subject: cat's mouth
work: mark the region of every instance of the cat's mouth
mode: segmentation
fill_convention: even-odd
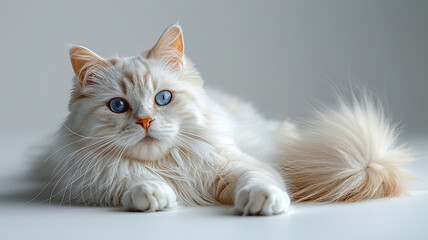
[[[149,135],[145,136],[141,141],[143,143],[149,144],[152,143],[159,141],[159,140]]]
[[[124,153],[124,157],[147,161],[155,161],[162,158],[168,151],[171,146],[168,143],[154,137],[147,135],[140,139],[136,144],[131,147],[127,148]]]

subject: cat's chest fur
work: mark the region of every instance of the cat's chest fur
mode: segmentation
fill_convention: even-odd
[[[213,190],[212,185],[219,176],[218,172],[221,167],[220,161],[221,157],[216,155],[214,151],[200,154],[187,151],[178,148],[173,150],[165,157],[157,161],[144,161],[128,158],[122,158],[118,164],[118,168],[116,175],[120,178],[131,178],[133,183],[143,179],[151,180],[159,180],[167,182],[175,191],[180,202],[184,205],[206,205],[214,203]]]

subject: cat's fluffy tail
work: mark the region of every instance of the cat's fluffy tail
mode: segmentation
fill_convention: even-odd
[[[399,196],[406,192],[405,180],[409,174],[404,170],[398,167],[399,164],[409,161],[411,158],[406,149],[395,145],[397,137],[396,127],[385,117],[381,106],[372,102],[368,97],[363,97],[363,100],[355,100],[349,104],[341,100],[337,109],[316,110],[316,119],[303,123],[301,136],[293,136],[289,135],[290,125],[286,122],[281,130],[279,143],[281,150],[281,156],[279,164],[291,194],[295,201],[309,201],[326,202],[335,201],[354,202],[378,198]]]

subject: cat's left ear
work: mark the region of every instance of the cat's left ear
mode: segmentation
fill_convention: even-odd
[[[75,46],[70,49],[70,58],[73,69],[79,81],[80,85],[85,86],[89,85],[93,85],[95,83],[91,79],[91,75],[87,70],[92,69],[99,67],[104,67],[109,64],[101,57],[87,48],[80,46]]]
[[[148,55],[149,58],[161,59],[166,61],[169,64],[175,69],[182,69],[183,65],[184,55],[184,48],[183,33],[181,28],[178,24],[174,24],[167,29],[163,34],[156,44],[150,51]]]

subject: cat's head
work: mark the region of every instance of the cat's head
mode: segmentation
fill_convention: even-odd
[[[197,71],[189,60],[184,57],[184,49],[183,34],[179,25],[173,25],[167,29],[153,48],[138,56],[132,57],[104,59],[88,49],[80,46],[73,47],[70,52],[71,62],[76,75],[69,106],[70,114],[66,123],[71,131],[83,136],[94,139],[99,138],[106,142],[110,141],[109,147],[123,148],[125,156],[142,160],[158,160],[168,153],[172,147],[182,144],[186,137],[192,137],[192,129],[204,122],[203,108],[205,95],[202,86],[202,80]]]

